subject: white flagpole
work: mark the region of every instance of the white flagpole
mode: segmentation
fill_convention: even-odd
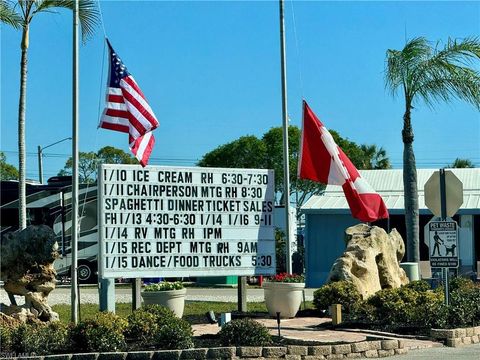
[[[287,99],[286,68],[285,34],[284,15],[284,0],[279,0],[280,22],[281,65],[282,100],[283,126],[283,148],[284,170],[284,197],[285,213],[286,235],[286,267],[287,273],[292,273],[291,239],[290,234],[290,218],[289,214],[290,202],[290,190],[289,167],[289,155],[288,132],[289,125],[288,122]]]
[[[78,156],[78,127],[79,109],[78,82],[79,58],[78,54],[79,40],[78,32],[79,14],[79,0],[74,0],[73,23],[73,64],[72,75],[73,79],[72,96],[73,109],[72,114],[72,156],[73,160],[72,175],[72,196],[71,207],[72,211],[71,228],[71,252],[72,256],[71,271],[71,321],[76,325],[78,321],[78,298],[77,275],[77,263],[78,217],[78,165],[79,161]]]

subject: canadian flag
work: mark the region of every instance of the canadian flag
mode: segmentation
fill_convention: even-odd
[[[360,175],[358,171],[350,160],[335,142],[332,136],[321,122],[309,107],[307,103],[303,100],[303,118],[301,148],[298,170],[298,177],[302,179],[308,179],[326,184],[341,185],[352,213],[352,216],[364,222],[371,222],[380,219],[389,217],[388,211],[381,197]]]

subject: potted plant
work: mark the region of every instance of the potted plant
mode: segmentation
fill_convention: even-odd
[[[295,316],[299,309],[303,298],[303,290],[305,287],[304,278],[302,275],[281,273],[273,277],[263,283],[265,303],[270,316],[276,317],[278,311],[281,318],[291,318]]]
[[[141,294],[145,305],[152,304],[157,304],[168,308],[174,312],[177,317],[181,318],[183,315],[186,292],[186,290],[181,282],[170,282],[164,281],[162,282],[146,285]]]

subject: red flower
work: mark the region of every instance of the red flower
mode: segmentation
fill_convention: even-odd
[[[304,277],[303,275],[293,274],[284,273],[280,273],[270,278],[271,283],[272,282],[276,282],[295,283],[303,283],[304,281]]]

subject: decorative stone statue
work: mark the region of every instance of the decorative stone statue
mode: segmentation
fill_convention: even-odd
[[[345,231],[347,247],[342,256],[335,261],[330,272],[327,282],[344,280],[351,281],[357,288],[364,299],[385,288],[397,288],[409,282],[408,278],[405,272],[399,265],[405,253],[405,248],[403,240],[401,236],[395,228],[388,234],[381,228],[364,224],[358,224],[358,225],[350,227]]]
[[[49,293],[55,288],[56,280],[56,272],[53,266],[54,261],[58,256],[58,247],[53,230],[46,225],[30,226],[23,230],[9,233],[2,238],[0,251],[1,255],[1,278],[4,282],[4,288],[12,302],[11,307],[1,303],[1,312],[23,321],[31,317],[46,321],[58,320],[58,314],[53,312],[47,301]],[[20,295],[25,297],[25,305],[17,306],[13,295]]]

